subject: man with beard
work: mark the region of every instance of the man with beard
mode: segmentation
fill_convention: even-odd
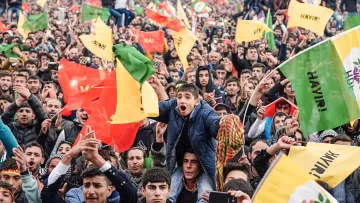
[[[55,48],[57,52],[58,52],[60,56],[63,56],[65,53],[67,47],[66,42],[66,40],[62,39],[61,38]]]
[[[226,106],[227,105],[229,107],[231,112],[236,114],[237,110],[237,103],[236,105],[238,93],[240,89],[240,87],[239,83],[237,79],[233,77],[230,77],[230,78],[226,80],[225,85],[226,95],[224,95],[223,100]]]
[[[238,50],[237,50],[236,46],[234,46],[232,54],[232,62],[238,74],[238,78],[240,78],[240,75],[243,69],[248,69],[250,70],[252,65],[256,64],[258,60],[258,53],[256,48],[254,47],[249,47],[246,51],[245,59],[240,59],[237,53]]]
[[[72,123],[72,125],[62,125],[63,127],[63,129],[59,135],[53,149],[54,154],[56,150],[56,145],[57,147],[60,143],[61,142],[65,140],[70,142],[74,143],[77,137],[85,123],[89,117],[88,113],[84,110],[80,108],[81,109],[77,109],[76,114],[76,118],[72,121],[67,121]]]
[[[16,86],[14,88],[15,93],[17,93],[18,97],[15,102],[9,105],[5,112],[3,113],[2,118],[3,122],[8,125],[17,140],[19,145],[23,146],[31,142],[36,141],[38,135],[41,127],[41,124],[47,117],[46,113],[39,100],[33,95],[30,92],[26,87]],[[15,114],[17,119],[13,121]]]
[[[63,117],[59,113],[62,107],[61,101],[55,98],[54,98],[47,100],[44,107],[48,116],[49,119],[47,119],[43,121],[41,127],[41,131],[37,140],[37,142],[41,144],[44,148],[47,154],[51,154],[51,153],[60,134],[64,129],[70,128],[70,129],[74,128],[74,123],[72,122],[61,118]]]
[[[5,70],[1,71],[0,72],[0,81],[1,95],[7,95],[11,96],[12,95],[11,91],[12,83],[12,75],[9,71]]]
[[[44,151],[41,145],[36,142],[32,142],[25,146],[24,151],[24,152],[26,159],[27,164],[26,164],[29,170],[34,177],[38,177],[43,174],[41,174],[41,165],[44,163],[45,159],[44,155]]]
[[[32,75],[28,78],[27,83],[27,88],[29,89],[30,93],[37,97],[40,101],[41,98],[40,89],[41,91],[42,85],[41,81],[39,77],[35,75]]]

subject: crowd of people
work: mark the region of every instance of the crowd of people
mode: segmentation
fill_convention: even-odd
[[[197,40],[187,58],[188,67],[185,71],[175,48],[172,31],[156,24],[144,14],[135,15],[134,7],[146,8],[150,1],[102,0],[48,0],[44,8],[37,5],[37,1],[28,0],[29,11],[26,15],[48,12],[48,29],[29,33],[26,38],[19,33],[18,20],[23,9],[21,0],[0,0],[0,19],[3,26],[0,33],[1,46],[19,44],[10,49],[17,57],[11,57],[4,52],[0,54],[0,141],[1,164],[0,169],[0,203],[55,203],[66,202],[70,203],[111,202],[134,203],[138,202],[155,203],[195,203],[211,201],[213,191],[225,192],[239,203],[250,203],[254,193],[276,155],[282,152],[287,153],[291,146],[314,142],[360,146],[360,125],[358,121],[308,135],[302,133],[299,121],[295,92],[291,84],[280,71],[274,71],[268,79],[260,81],[282,63],[294,55],[326,39],[342,32],[344,20],[350,15],[360,14],[360,2],[356,0],[323,0],[320,4],[335,11],[321,36],[300,27],[287,29],[287,10],[290,0],[212,1],[207,2],[212,11],[202,15],[192,22]],[[64,105],[64,95],[58,80],[59,61],[63,58],[90,68],[112,72],[116,68],[116,61],[105,61],[86,49],[79,39],[79,35],[90,32],[92,21],[80,22],[80,10],[69,9],[77,5],[99,1],[103,7],[110,9],[111,16],[107,24],[112,29],[114,44],[125,43],[134,47],[153,61],[156,74],[147,79],[159,98],[159,116],[155,118],[146,118],[139,128],[132,148],[124,152],[118,153],[110,146],[98,140],[91,126],[85,126],[86,134],[74,145],[76,139],[90,115],[84,109],[77,109],[70,117],[62,116],[61,111]],[[235,39],[237,18],[264,21],[267,11],[271,10],[276,49],[271,52],[266,38],[246,43],[237,43]],[[348,178],[334,188],[321,181],[317,182],[341,203],[351,203],[360,202],[359,173],[356,169]],[[146,53],[132,29],[144,31],[164,30],[166,42],[162,53]],[[265,106],[275,105],[275,115],[265,116]],[[193,2],[183,1],[184,8],[190,9]],[[173,5],[177,4],[173,1],[169,1]]]

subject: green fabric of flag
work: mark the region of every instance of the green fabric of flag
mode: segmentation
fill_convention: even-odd
[[[132,76],[132,77],[142,85],[149,77],[155,73],[152,61],[142,54],[132,46],[123,44],[118,44],[114,46],[113,45],[113,49],[115,57],[118,58],[125,68]]]
[[[267,38],[268,47],[271,51],[275,51],[276,50],[276,46],[273,32],[266,32],[265,35],[266,40]],[[272,17],[270,9],[268,9],[268,11],[266,21],[267,26],[272,30],[273,23],[272,21]]]
[[[144,11],[143,12],[143,8],[138,5],[135,5],[134,8],[134,13],[138,16],[142,15]]]
[[[356,14],[352,14],[354,15],[349,15],[346,19],[344,23],[344,31],[348,30],[357,26],[360,25],[360,15]]]
[[[299,111],[301,128],[305,137],[311,133],[322,130],[335,128],[351,121],[355,120],[360,117],[360,113],[353,89],[346,78],[347,73],[342,62],[334,45],[330,39],[303,52],[284,63],[280,69],[291,83],[295,91],[296,99]]]
[[[40,14],[34,15],[29,15],[27,19],[23,25],[23,29],[26,30],[33,32],[41,30],[46,30],[48,27],[48,20],[47,13],[45,12]]]
[[[109,18],[110,18],[110,14],[109,9],[105,8],[103,8],[92,6],[84,3],[82,4],[81,13],[81,21],[83,22],[87,20],[91,20],[96,18],[99,17],[103,22],[107,23]]]
[[[10,58],[8,57],[18,58],[18,55],[12,51],[13,47],[18,46],[17,42],[16,44],[12,44],[4,45],[0,46],[0,52],[4,53],[6,57],[7,57]]]

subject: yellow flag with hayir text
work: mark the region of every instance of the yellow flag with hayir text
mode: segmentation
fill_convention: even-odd
[[[253,203],[287,203],[320,202],[333,203],[337,202],[333,197],[320,186],[296,163],[284,154],[280,154],[275,161],[268,170],[256,190],[253,196]]]
[[[177,0],[177,16],[185,25],[188,29],[191,29],[191,27],[184,11],[181,3],[181,0]]]
[[[18,31],[20,35],[23,35],[21,36],[25,39],[27,38],[29,33],[31,32],[29,31],[24,29],[23,26],[26,20],[25,17],[21,11],[19,14],[18,27]]]
[[[183,66],[185,72],[188,67],[187,56],[190,52],[197,39],[197,38],[191,31],[186,28],[184,28],[178,32],[174,32],[173,36],[174,40],[174,45],[180,60]]]
[[[332,15],[333,15],[334,11],[328,8],[316,5],[311,4],[301,3],[296,0],[291,0],[288,11],[289,19],[288,24],[288,28],[299,27],[303,27],[301,28],[307,29],[318,34],[318,35],[323,36],[326,25]]]
[[[114,60],[112,48],[113,47],[112,30],[98,17],[97,19],[93,20],[94,26],[94,30],[95,28],[94,34],[84,35],[82,35],[79,37],[81,41],[88,50],[97,56],[108,61],[112,61]]]
[[[144,83],[140,91],[140,83],[135,80],[125,68],[120,61],[116,59],[117,63],[116,74],[116,81],[117,103],[116,110],[114,114],[111,118],[113,124],[120,124],[138,122],[148,117],[157,117],[159,114],[158,99],[156,94],[154,90],[150,84],[146,80]]]
[[[272,30],[265,24],[261,22],[252,20],[238,20],[236,30],[236,36],[235,38],[238,43],[247,42],[253,41],[256,40],[263,38],[263,33],[266,32],[272,32]]]
[[[44,8],[45,4],[46,4],[47,0],[37,0],[36,3],[38,5],[42,8]]]
[[[288,156],[294,161],[298,164],[315,180],[319,179],[327,183],[332,187],[336,186],[344,180],[356,169],[360,166],[360,162],[353,159],[360,156],[360,149],[359,147],[340,145],[309,142],[308,142],[306,147],[297,146],[291,147],[290,152]]]

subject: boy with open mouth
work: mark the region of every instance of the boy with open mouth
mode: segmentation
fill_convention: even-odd
[[[218,133],[220,118],[208,103],[199,98],[199,90],[196,86],[188,84],[183,84],[178,90],[176,98],[159,102],[159,116],[154,119],[160,122],[168,124],[167,131],[166,161],[167,167],[172,174],[172,177],[182,175],[182,169],[181,171],[182,162],[186,149],[192,149],[199,160],[204,178],[201,177],[198,179],[204,181],[198,185],[202,188],[197,188],[198,194],[198,201],[202,199],[201,195],[206,190],[211,191],[215,189],[215,148],[216,144],[215,140]],[[156,77],[149,80],[152,85],[160,100],[166,100],[167,96],[165,91]],[[175,184],[170,187],[182,187],[182,185],[177,186]]]

